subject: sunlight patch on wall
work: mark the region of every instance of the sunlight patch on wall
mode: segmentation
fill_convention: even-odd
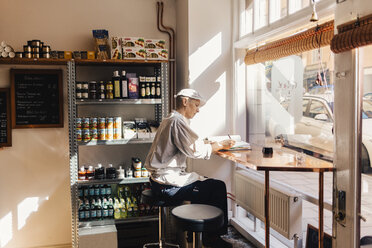
[[[196,50],[193,54],[190,55],[189,60],[190,80],[189,84],[192,85],[197,78],[220,56],[222,52],[222,33],[220,32],[202,46]]]
[[[27,218],[28,219],[32,212],[36,212],[38,209],[39,205],[38,203],[39,197],[29,197],[25,199],[19,204],[18,205],[18,230],[22,229],[26,223]]]
[[[0,220],[0,247],[5,247],[13,237],[12,228],[12,212],[10,212],[2,218]]]
[[[226,72],[224,72],[216,79],[215,83],[219,85],[218,91],[215,92],[208,100],[205,106],[201,108],[199,113],[194,117],[191,123],[191,127],[196,131],[201,139],[207,136],[223,134],[227,127],[226,118],[227,107],[226,90]],[[205,95],[202,91],[201,95]]]

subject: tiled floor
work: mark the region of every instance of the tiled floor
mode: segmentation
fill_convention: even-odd
[[[227,235],[223,236],[223,238],[233,244],[233,248],[254,248],[256,247],[252,244],[239,233],[234,227],[230,226],[229,226]]]

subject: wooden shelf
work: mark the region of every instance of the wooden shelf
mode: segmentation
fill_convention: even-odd
[[[76,105],[103,105],[112,104],[125,105],[142,104],[146,105],[157,104],[161,104],[161,99],[94,99],[77,99],[76,101]]]
[[[150,139],[133,139],[127,140],[129,139],[110,140],[97,140],[85,142],[83,141],[79,141],[77,142],[78,146],[88,146],[107,145],[117,145],[136,144],[150,144],[153,142],[153,138],[148,138]]]
[[[142,64],[150,64],[167,63],[167,60],[115,60],[111,59],[105,60],[99,60],[97,59],[93,60],[83,59],[78,59],[74,61],[76,65],[87,66],[102,65],[106,65],[110,66],[115,65],[128,65],[133,64],[131,65]],[[13,64],[36,65],[66,65],[68,61],[73,61],[73,59],[56,59],[34,58],[0,58],[0,64]]]
[[[68,59],[57,59],[33,58],[30,59],[26,58],[0,58],[0,64],[15,64],[34,65],[67,65],[67,62],[70,60]]]
[[[141,183],[145,183],[149,182],[149,177],[141,177],[137,178],[131,177],[133,178],[115,179],[104,179],[100,180],[96,179],[92,180],[78,180],[78,184],[81,185],[85,185],[104,184],[130,184]]]

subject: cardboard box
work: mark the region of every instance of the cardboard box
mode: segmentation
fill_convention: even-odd
[[[144,38],[138,37],[125,37],[121,38],[122,47],[127,48],[127,47],[143,48],[145,47],[145,43]]]
[[[146,59],[149,60],[168,60],[168,50],[166,49],[146,49]]]
[[[145,48],[152,49],[164,49],[166,48],[166,44],[165,40],[155,39],[145,39]]]
[[[122,59],[122,55],[121,40],[119,37],[111,37],[111,59]]]
[[[146,50],[142,48],[124,48],[123,51],[123,59],[127,59],[134,60],[132,59],[139,60],[144,60],[146,57]]]

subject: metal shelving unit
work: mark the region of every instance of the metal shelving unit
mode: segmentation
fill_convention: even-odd
[[[164,116],[168,115],[169,109],[168,97],[169,93],[168,65],[167,61],[120,61],[110,60],[106,61],[102,60],[68,60],[62,62],[67,64],[68,90],[68,106],[69,128],[70,164],[70,183],[71,193],[72,215],[72,247],[79,247],[79,228],[83,228],[91,226],[102,225],[110,225],[115,224],[148,221],[156,221],[158,217],[154,216],[133,217],[122,220],[112,220],[86,221],[79,223],[78,212],[79,204],[78,187],[82,185],[101,184],[122,184],[145,183],[149,181],[149,178],[128,178],[121,180],[117,179],[111,180],[107,179],[103,180],[96,180],[82,181],[78,180],[79,147],[94,146],[119,145],[144,144],[148,144],[152,143],[153,139],[142,139],[101,141],[77,142],[76,135],[76,126],[77,110],[80,105],[93,105],[98,108],[101,105],[112,105],[116,108],[122,105],[154,105],[155,120],[160,122]],[[126,66],[131,68],[136,67],[151,67],[160,66],[160,70],[162,81],[161,93],[162,99],[124,99],[120,100],[116,99],[112,100],[76,100],[75,95],[76,70],[78,66],[85,66],[99,67],[103,66],[108,67]],[[45,63],[43,60],[41,63]]]

